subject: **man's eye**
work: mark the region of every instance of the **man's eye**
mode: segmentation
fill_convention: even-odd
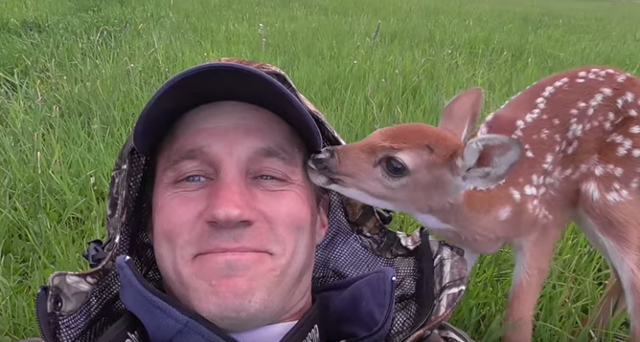
[[[257,177],[262,180],[267,180],[271,181],[273,180],[277,180],[277,178],[271,175],[261,175]]]
[[[205,177],[198,175],[190,175],[192,176],[188,176],[183,180],[189,183],[200,181],[204,181],[205,179]]]

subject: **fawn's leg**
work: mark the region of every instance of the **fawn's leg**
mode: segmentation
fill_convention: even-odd
[[[595,230],[597,242],[605,250],[604,254],[607,258],[608,262],[617,273],[620,285],[612,285],[613,292],[609,290],[611,302],[616,300],[615,286],[620,286],[624,291],[625,304],[630,317],[632,341],[640,341],[640,215],[638,211],[640,204],[638,197],[640,193],[634,192],[629,199],[614,202],[601,200],[597,202],[587,196],[581,199],[580,204],[583,220],[589,223]],[[602,312],[599,317],[605,317],[609,312]]]
[[[582,326],[586,327],[593,319],[593,323],[592,327],[597,330],[603,330],[608,328],[612,319],[624,313],[627,307],[622,284],[614,269],[612,269],[612,273],[605,288],[603,295],[593,308],[588,316],[582,321]]]
[[[626,303],[623,288],[617,271],[612,263],[612,258],[607,247],[601,238],[600,230],[583,209],[579,209],[575,218],[576,222],[593,247],[602,254],[611,270],[611,275],[604,290],[603,295],[581,324],[584,329],[592,320],[592,327],[596,330],[603,330],[609,327],[611,319],[623,313],[626,309]],[[594,202],[585,197],[580,201],[580,206],[594,207]]]
[[[513,245],[515,254],[516,262],[508,303],[505,321],[507,330],[501,341],[506,342],[528,342],[532,341],[534,312],[542,286],[548,275],[551,260],[554,254],[555,244],[559,237],[563,227],[562,222],[559,220],[549,225],[541,227],[536,233]]]
[[[468,249],[464,249],[464,256],[466,260],[467,263],[468,277],[470,279],[472,274],[472,270],[479,258],[479,254],[475,253],[472,251]]]

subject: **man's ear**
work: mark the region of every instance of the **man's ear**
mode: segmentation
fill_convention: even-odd
[[[153,247],[153,222],[152,217],[149,217],[146,228],[146,232],[149,238],[151,244]]]
[[[156,168],[158,160],[156,153],[149,161],[149,170],[152,170],[144,178],[143,184],[144,188],[144,193],[143,194],[148,202],[149,210],[149,215],[147,220],[147,224],[145,228],[151,244],[153,245],[153,203],[155,190],[156,174]]]
[[[324,239],[328,230],[329,225],[328,222],[330,202],[329,196],[324,190],[319,190],[320,192],[318,201],[318,214],[316,228],[316,245],[319,245]]]
[[[523,145],[519,140],[504,135],[488,134],[471,139],[466,145],[463,153],[457,161],[457,165],[461,168],[463,181],[469,188],[484,189],[489,188],[503,182],[522,155]]]

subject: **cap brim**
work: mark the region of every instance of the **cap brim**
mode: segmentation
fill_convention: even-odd
[[[133,141],[135,148],[144,156],[151,156],[173,124],[185,113],[204,104],[219,101],[240,101],[262,107],[278,115],[298,133],[311,152],[318,152],[322,146],[322,139],[320,131],[310,113],[297,97],[277,81],[263,72],[247,66],[231,63],[221,63],[202,64],[183,71],[166,82],[154,95],[142,111],[134,128]]]

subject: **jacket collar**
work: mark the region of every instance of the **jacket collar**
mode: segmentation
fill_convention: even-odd
[[[394,303],[394,283],[396,274],[392,268],[382,268],[373,272],[320,287],[314,292],[314,303],[310,311],[287,332],[279,342],[308,342],[341,341],[382,341],[390,329]],[[126,256],[120,256],[115,260],[121,283],[120,297],[127,310],[137,317],[144,327],[150,342],[204,341],[225,342],[238,342],[238,340],[160,291],[150,285],[137,270],[132,260]]]

